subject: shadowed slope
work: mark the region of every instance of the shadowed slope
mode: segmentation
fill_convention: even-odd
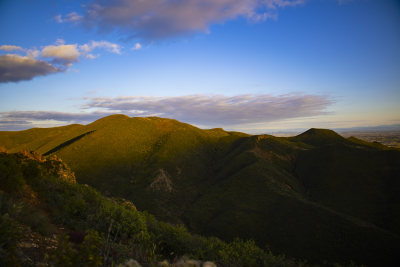
[[[73,143],[74,142],[75,142],[87,135],[92,133],[95,131],[90,131],[88,132],[87,132],[71,139],[59,145],[43,154],[45,156],[47,156]]]
[[[0,266],[128,266],[127,260],[133,257],[144,266],[158,266],[167,259],[176,262],[178,258],[187,262],[186,266],[202,261],[214,261],[220,267],[241,266],[245,267],[260,266],[297,266],[296,262],[281,255],[276,257],[268,250],[263,250],[252,241],[237,240],[227,243],[215,237],[205,237],[191,234],[182,226],[176,226],[156,220],[152,215],[138,211],[133,203],[121,198],[106,198],[90,186],[77,183],[74,174],[65,163],[56,157],[44,158],[38,154],[26,152],[9,154],[0,151]],[[197,260],[184,259],[189,255]]]
[[[296,163],[295,173],[307,189],[307,196],[312,200],[323,204],[336,210],[365,220],[400,234],[400,211],[399,207],[400,201],[400,152],[393,150],[381,150],[367,146],[363,148],[342,144],[336,144],[317,148],[301,152]]]

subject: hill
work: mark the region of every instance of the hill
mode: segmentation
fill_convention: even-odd
[[[182,226],[175,226],[158,221],[152,215],[138,211],[132,202],[119,198],[106,198],[90,186],[77,184],[74,174],[66,164],[56,157],[44,158],[38,154],[25,152],[9,154],[0,151],[0,266],[152,266],[195,266],[211,267],[216,265],[206,260],[212,260],[220,266],[298,266],[299,264],[282,256],[277,256],[256,246],[253,241],[235,240],[229,244],[215,237],[208,238],[191,234]],[[195,257],[195,261],[187,257]]]
[[[388,265],[395,260],[400,241],[400,203],[399,194],[400,152],[386,147],[344,138],[330,130],[312,129],[295,137],[281,138],[266,135],[252,136],[236,132],[228,132],[221,129],[204,130],[173,120],[153,117],[147,118],[131,118],[121,115],[113,115],[86,125],[74,125],[44,129],[34,129],[18,132],[0,132],[0,144],[13,153],[25,148],[50,157],[56,155],[69,165],[74,172],[79,183],[89,184],[108,196],[122,197],[132,201],[139,210],[146,210],[154,214],[156,218],[174,223],[182,223],[196,233],[216,236],[228,241],[238,237],[255,240],[262,247],[269,246],[274,253],[284,253],[290,257],[301,258],[318,263],[325,261],[345,263],[352,261],[370,266]]]

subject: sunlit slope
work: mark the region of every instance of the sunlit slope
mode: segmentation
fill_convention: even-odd
[[[2,135],[8,137],[1,139],[0,144],[13,152],[24,148],[44,154],[52,151],[66,161],[76,173],[80,182],[90,184],[111,195],[121,195],[137,200],[137,205],[143,209],[149,209],[161,217],[180,219],[176,216],[191,202],[186,200],[195,198],[200,186],[206,188],[206,180],[212,177],[210,166],[214,160],[213,155],[234,140],[247,135],[240,133],[232,133],[226,132],[221,129],[203,130],[174,120],[157,118],[132,118],[122,115],[113,115],[96,121],[88,125],[76,127],[72,130],[67,127],[44,129],[35,129],[18,132],[3,132]],[[179,191],[180,201],[171,200],[169,204],[166,200],[174,196]]]
[[[48,151],[58,145],[72,138],[84,133],[85,126],[76,124],[66,126],[50,128],[33,128],[28,130],[22,131],[6,131],[0,132],[0,145],[4,146],[8,151],[13,152],[17,152],[24,149],[32,150],[42,154]]]
[[[138,200],[138,205],[145,209],[161,209],[161,211],[153,210],[160,216],[168,216],[168,212],[163,210],[164,197],[170,197],[174,193],[189,190],[194,180],[199,181],[210,175],[210,171],[206,167],[212,160],[209,156],[209,151],[217,147],[212,145],[217,143],[220,138],[229,138],[233,135],[220,130],[211,130],[205,131],[173,120],[152,118],[106,117],[87,126],[88,131],[95,130],[95,132],[60,150],[57,154],[68,162],[80,178],[80,181],[94,185],[107,193],[122,195]],[[188,204],[184,201],[174,203],[180,206]],[[161,206],[156,203],[158,199],[162,200]],[[242,134],[233,134],[236,139]],[[172,212],[176,209],[167,208]],[[171,217],[176,217],[174,213]]]
[[[85,126],[77,125],[46,129],[35,129],[18,132],[0,132],[0,144],[13,151],[25,148],[48,155],[57,154],[75,171],[78,182],[90,184],[106,194],[124,197],[133,201],[139,210],[147,210],[162,219],[186,224],[192,230],[207,235],[213,235],[229,240],[238,237],[255,239],[262,246],[269,245],[273,251],[318,262],[326,260],[341,262],[354,261],[378,266],[383,262],[390,263],[399,247],[400,203],[399,195],[400,152],[386,147],[357,140],[352,138],[346,139],[330,130],[312,129],[296,137],[280,138],[267,135],[253,136],[219,129],[203,130],[174,120],[157,118],[131,118],[121,115],[112,115]]]

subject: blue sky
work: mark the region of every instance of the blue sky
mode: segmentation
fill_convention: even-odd
[[[0,112],[0,130],[16,130],[34,127],[46,127],[77,123],[85,124],[108,114],[121,113],[131,116],[157,116],[177,119],[204,128],[219,127],[253,133],[317,127],[324,128],[338,128],[400,124],[400,1],[390,0],[183,0],[46,1],[42,0],[0,1]]]

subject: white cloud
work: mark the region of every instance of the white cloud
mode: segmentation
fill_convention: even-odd
[[[100,55],[86,54],[85,57],[89,59],[94,59],[98,57]]]
[[[102,49],[112,53],[121,54],[121,46],[117,44],[106,41],[92,41],[86,44],[81,45],[75,44],[65,44],[64,39],[57,39],[54,45],[43,46],[41,50],[35,48],[27,49],[18,46],[10,45],[4,45],[0,46],[0,50],[9,52],[14,51],[23,52],[25,56],[14,54],[0,55],[0,83],[5,82],[16,82],[26,80],[30,80],[36,76],[46,75],[67,70],[69,66],[71,66],[73,62],[77,62],[81,56],[90,59],[94,59],[100,56],[99,54],[93,55],[90,52],[96,49]]]
[[[98,57],[100,55],[95,55],[91,54],[92,51],[98,48],[107,50],[107,51],[112,53],[121,54],[121,46],[117,44],[108,42],[109,41],[90,41],[89,43],[85,44],[79,46],[79,50],[81,51],[81,55],[83,55],[87,58],[90,59],[94,59]]]
[[[60,14],[59,14],[55,16],[54,19],[55,21],[59,23],[63,23],[62,15]]]
[[[68,45],[60,44],[62,45],[52,45],[46,46],[42,49],[41,54],[44,57],[49,58],[53,58],[68,61],[78,61],[79,55],[80,57],[80,52],[78,51],[77,46],[76,44]]]
[[[84,50],[87,51],[91,51],[97,48],[101,48],[105,49],[110,52],[114,53],[119,54],[121,53],[121,49],[120,45],[106,41],[92,41],[87,44],[86,45]]]
[[[3,50],[8,52],[15,51],[24,51],[26,50],[21,47],[13,45],[2,45],[1,47],[0,45],[0,50]]]
[[[72,12],[70,13],[69,13],[63,17],[61,14],[56,15],[54,18],[55,21],[59,23],[71,22],[76,23],[78,23],[84,18],[81,16],[76,12]]]
[[[63,39],[57,39],[56,45],[52,45],[46,46],[41,50],[41,55],[46,58],[52,58],[58,60],[62,60],[68,63],[73,61],[78,62],[79,57],[83,56],[90,59],[98,58],[98,54],[97,56],[89,53],[96,49],[103,49],[107,51],[112,53],[121,54],[121,46],[117,44],[106,41],[91,41],[87,43],[82,45],[72,44],[67,45]]]
[[[56,40],[55,44],[58,45],[64,45],[65,44],[65,40],[61,38],[60,38],[56,39]]]
[[[33,59],[38,58],[40,55],[40,50],[39,50],[35,48],[33,49],[24,50],[26,51],[26,56]]]
[[[77,14],[79,13],[74,12],[70,12],[72,13],[67,14],[65,20],[69,22],[77,22],[81,21],[83,17],[79,15]]]
[[[143,46],[139,43],[136,43],[132,49],[133,50],[140,50],[142,47]]]

